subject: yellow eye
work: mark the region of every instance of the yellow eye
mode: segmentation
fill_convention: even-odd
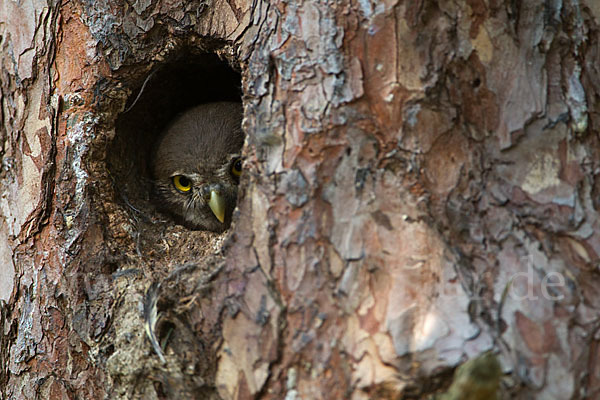
[[[191,181],[186,177],[182,175],[175,175],[177,176],[173,176],[173,183],[176,189],[181,192],[184,193],[190,191],[191,187]]]
[[[241,175],[242,169],[242,162],[241,158],[237,158],[233,160],[231,167],[231,172],[234,176],[238,177]]]

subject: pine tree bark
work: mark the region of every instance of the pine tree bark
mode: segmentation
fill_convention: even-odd
[[[597,355],[599,260],[600,7],[596,1],[302,1],[83,1],[57,2],[0,0],[0,129],[2,168],[0,179],[0,399],[157,399],[161,398],[244,399],[394,399],[431,397],[449,389],[454,369],[468,359],[498,359],[501,369],[498,398],[596,398],[600,389]],[[223,235],[190,231],[172,222],[153,209],[147,165],[153,138],[167,114],[188,103],[225,95],[219,82],[231,79],[240,73],[247,136],[238,207],[231,230]],[[454,380],[477,380],[483,363],[466,364]],[[174,88],[171,80],[188,73],[193,85]],[[217,72],[218,59],[226,61],[234,73]],[[153,330],[161,344],[154,349],[145,330]],[[456,396],[458,382],[445,396]]]

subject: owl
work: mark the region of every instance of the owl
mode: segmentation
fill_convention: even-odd
[[[222,232],[230,226],[232,214],[237,202],[237,189],[242,169],[241,150],[244,140],[244,135],[241,128],[242,114],[242,107],[240,103],[226,102],[216,102],[203,104],[190,109],[178,116],[161,135],[156,144],[151,167],[154,179],[154,191],[159,207],[170,213],[176,221],[192,229]]]

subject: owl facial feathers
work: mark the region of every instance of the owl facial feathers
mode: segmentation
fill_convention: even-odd
[[[236,204],[240,167],[239,157],[244,140],[244,135],[241,128],[242,114],[241,103],[223,102],[203,104],[190,109],[178,116],[167,128],[158,140],[152,161],[152,170],[154,177],[155,194],[161,207],[172,214],[178,221],[190,228],[220,232],[225,230],[231,224],[231,216]]]

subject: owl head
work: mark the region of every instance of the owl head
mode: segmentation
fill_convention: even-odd
[[[177,117],[166,129],[157,142],[152,161],[155,193],[159,206],[174,216],[178,222],[192,229],[221,232],[229,227],[233,210],[236,204],[239,179],[242,169],[240,154],[245,137],[241,128],[242,114],[242,107],[240,103],[226,102],[217,102],[199,105],[186,111]]]

